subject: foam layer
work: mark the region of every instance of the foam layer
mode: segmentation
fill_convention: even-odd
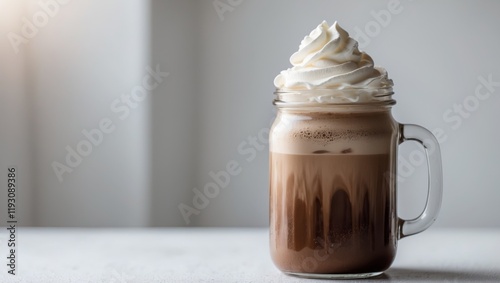
[[[380,154],[389,153],[395,146],[397,135],[397,127],[389,112],[364,113],[348,114],[320,113],[303,113],[288,111],[282,111],[277,117],[271,132],[270,152],[293,154]]]

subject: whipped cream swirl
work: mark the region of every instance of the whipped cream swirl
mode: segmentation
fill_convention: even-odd
[[[330,28],[326,21],[324,21],[302,40],[298,51],[291,56],[290,61],[293,67],[283,71],[275,78],[274,83],[277,88],[285,91],[319,89],[335,89],[339,90],[348,89],[356,89],[373,90],[383,88],[389,88],[393,86],[393,82],[389,79],[386,70],[380,67],[375,67],[372,58],[367,54],[358,50],[358,42],[349,36],[350,35],[335,22]],[[361,97],[357,97],[348,100],[353,101],[359,101]]]

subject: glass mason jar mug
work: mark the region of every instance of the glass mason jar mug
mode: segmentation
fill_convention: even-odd
[[[361,278],[379,275],[391,265],[395,257],[397,242],[401,238],[421,232],[430,226],[436,218],[441,204],[442,192],[442,171],[439,144],[431,132],[417,125],[405,125],[397,123],[392,116],[391,107],[396,103],[392,98],[392,88],[385,88],[369,94],[363,89],[340,90],[321,90],[277,91],[274,103],[279,111],[270,132],[270,248],[273,261],[280,270],[288,274],[316,278]],[[396,211],[397,148],[399,144],[408,140],[420,142],[426,152],[429,176],[427,202],[423,212],[416,219],[406,220],[398,218]],[[368,96],[377,97],[367,102],[351,102],[347,97],[361,99]]]

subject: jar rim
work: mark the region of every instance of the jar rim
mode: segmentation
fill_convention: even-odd
[[[276,89],[274,93],[275,97],[272,103],[278,107],[310,106],[312,107],[335,106],[364,107],[391,106],[396,104],[396,101],[391,97],[394,93],[392,87],[370,88],[362,88],[348,87],[350,88],[336,89]]]

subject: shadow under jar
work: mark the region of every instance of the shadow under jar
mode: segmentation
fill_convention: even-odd
[[[287,274],[316,278],[361,278],[379,275],[391,265],[395,257],[398,239],[425,230],[435,219],[441,203],[441,163],[438,143],[432,134],[420,126],[399,124],[392,118],[391,107],[396,103],[391,97],[393,89],[380,89],[374,95],[379,99],[369,102],[317,101],[317,97],[338,97],[334,90],[313,90],[290,92],[276,92],[277,97],[274,103],[278,108],[278,113],[270,134],[270,246],[272,259],[277,267]],[[426,151],[431,175],[427,206],[422,214],[415,219],[407,221],[398,218],[396,211],[397,148],[400,143],[410,139],[420,142]],[[357,92],[364,90],[342,90]]]

